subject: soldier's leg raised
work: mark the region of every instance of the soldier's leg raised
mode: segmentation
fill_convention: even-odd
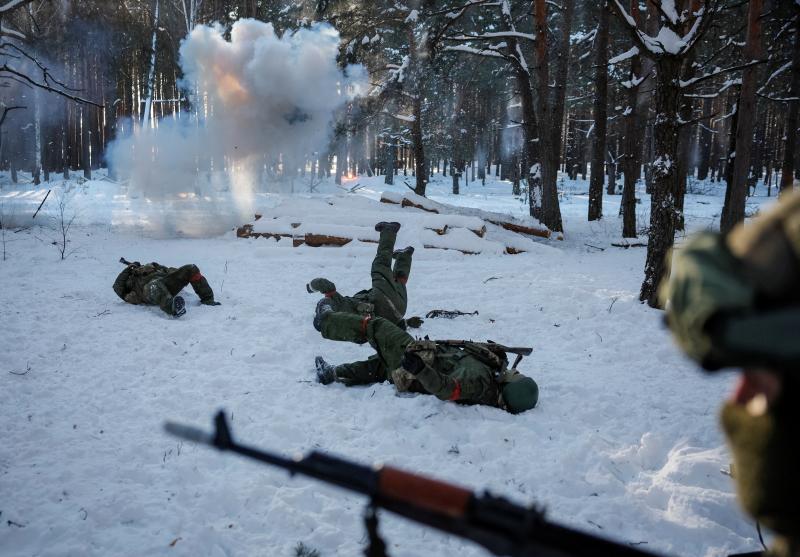
[[[370,300],[375,307],[375,313],[379,316],[389,319],[394,323],[399,323],[404,316],[407,305],[407,294],[404,280],[396,280],[395,272],[392,268],[392,262],[393,250],[399,225],[395,223],[379,223],[376,227],[381,233],[377,253],[371,269],[372,288],[370,292]]]
[[[395,279],[405,285],[409,277],[412,263],[412,259],[414,251],[413,247],[410,246],[403,249],[394,251],[395,262],[393,268],[393,275]]]
[[[374,289],[376,280],[381,281],[391,280],[392,276],[392,256],[396,239],[397,233],[400,227],[399,223],[391,222],[380,222],[375,227],[380,233],[377,251],[372,264],[371,272]]]
[[[199,269],[196,265],[190,264],[170,271],[163,280],[173,297],[185,287],[190,284],[195,292],[199,297],[202,304],[211,305],[215,304],[213,291],[205,277],[201,273]]]

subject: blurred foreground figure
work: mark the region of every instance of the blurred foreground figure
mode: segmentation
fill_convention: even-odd
[[[741,368],[741,375],[736,391],[722,408],[721,419],[734,459],[733,472],[740,500],[746,511],[775,533],[777,538],[770,555],[784,557],[800,555],[800,378],[800,191],[783,196],[777,206],[745,225],[740,224],[726,237],[708,233],[699,235],[674,252],[670,279],[661,286],[662,303],[666,303],[667,321],[682,349],[708,371],[729,367]]]
[[[138,262],[128,263],[122,258],[121,262],[126,263],[126,268],[119,274],[114,283],[113,288],[117,295],[126,302],[133,304],[157,305],[166,313],[171,316],[178,317],[186,312],[184,298],[178,294],[184,287],[191,284],[201,303],[205,305],[221,305],[215,301],[213,292],[208,282],[196,265],[191,264],[176,268],[166,267],[155,262],[143,265]]]

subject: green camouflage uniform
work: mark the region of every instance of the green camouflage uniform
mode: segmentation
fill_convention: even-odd
[[[481,404],[504,408],[513,411],[523,411],[535,406],[538,396],[538,388],[532,380],[513,370],[507,370],[502,366],[492,365],[482,358],[480,352],[448,346],[438,345],[431,341],[416,341],[407,333],[387,320],[379,317],[362,316],[341,312],[328,313],[322,323],[322,334],[326,339],[361,343],[368,342],[377,353],[367,360],[335,366],[336,380],[349,386],[368,384],[390,380],[398,390],[432,394],[442,400],[450,400],[468,404]],[[524,381],[527,389],[524,407],[509,409],[501,395],[503,388],[512,383]],[[421,356],[425,367],[414,376],[400,367],[406,350],[412,350]]]
[[[386,319],[398,326],[405,328],[404,316],[407,308],[407,293],[406,284],[411,270],[412,254],[405,251],[398,253],[393,267],[392,261],[397,232],[385,229],[381,231],[376,255],[372,263],[371,272],[372,288],[360,291],[352,296],[344,296],[338,293],[333,282],[323,278],[317,278],[311,281],[310,286],[315,290],[321,292],[332,301],[333,311],[365,315],[369,314]]]
[[[132,264],[127,266],[118,276],[113,285],[114,290],[120,298],[129,303],[136,304],[158,305],[163,311],[171,315],[173,298],[186,286],[191,284],[195,292],[199,297],[202,304],[209,305],[215,305],[214,295],[210,285],[197,266],[192,264],[176,268],[166,267],[155,262],[144,265]]]
[[[783,556],[800,555],[800,463],[797,428],[800,423],[800,191],[785,195],[775,208],[747,225],[739,225],[726,237],[704,233],[674,251],[670,280],[662,284],[661,297],[667,308],[667,320],[682,349],[707,369],[714,370],[726,367],[741,367],[748,373],[766,372],[780,378],[781,389],[774,401],[761,407],[729,402],[724,405],[721,418],[734,457],[734,474],[741,503],[754,518],[778,534],[773,554]],[[744,374],[742,385],[749,379]]]

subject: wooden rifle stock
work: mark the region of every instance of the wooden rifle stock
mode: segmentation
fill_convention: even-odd
[[[654,554],[550,522],[546,519],[542,510],[534,506],[523,506],[489,494],[477,494],[465,488],[391,467],[370,467],[314,451],[301,458],[291,459],[237,443],[232,438],[224,413],[220,411],[215,418],[216,431],[212,435],[196,428],[168,422],[165,426],[167,432],[187,440],[211,445],[223,451],[231,451],[259,461],[286,469],[291,474],[303,474],[369,496],[371,504],[422,524],[476,542],[495,554],[524,557],[654,557]]]

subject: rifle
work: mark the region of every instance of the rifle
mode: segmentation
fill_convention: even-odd
[[[516,369],[517,365],[521,362],[522,358],[531,354],[534,349],[529,347],[511,347],[496,343],[490,340],[486,342],[477,342],[462,340],[436,340],[435,342],[442,345],[463,348],[468,344],[473,344],[481,346],[489,350],[497,355],[504,360],[508,352],[517,356],[510,369]]]
[[[133,265],[138,266],[141,264],[138,262],[131,262],[124,258],[125,257],[120,257],[119,261],[120,263],[125,265],[128,266]]]
[[[479,312],[476,310],[472,312],[465,312],[458,310],[451,310],[435,309],[430,311],[424,316],[427,318],[436,318],[443,317],[449,319],[453,319],[458,316],[468,316],[479,315]]]
[[[615,557],[654,557],[654,554],[560,525],[547,520],[542,509],[535,506],[523,506],[487,493],[477,494],[465,488],[387,466],[367,466],[316,451],[305,456],[292,459],[241,444],[233,440],[224,412],[219,410],[215,418],[215,432],[211,434],[197,428],[169,422],[165,424],[166,431],[186,440],[210,445],[222,451],[229,451],[287,470],[290,475],[303,474],[368,496],[370,500],[367,508],[366,521],[370,542],[366,555],[385,555],[384,545],[378,536],[376,510],[380,507],[411,520],[475,542],[497,555],[520,557],[595,557],[599,555]]]

